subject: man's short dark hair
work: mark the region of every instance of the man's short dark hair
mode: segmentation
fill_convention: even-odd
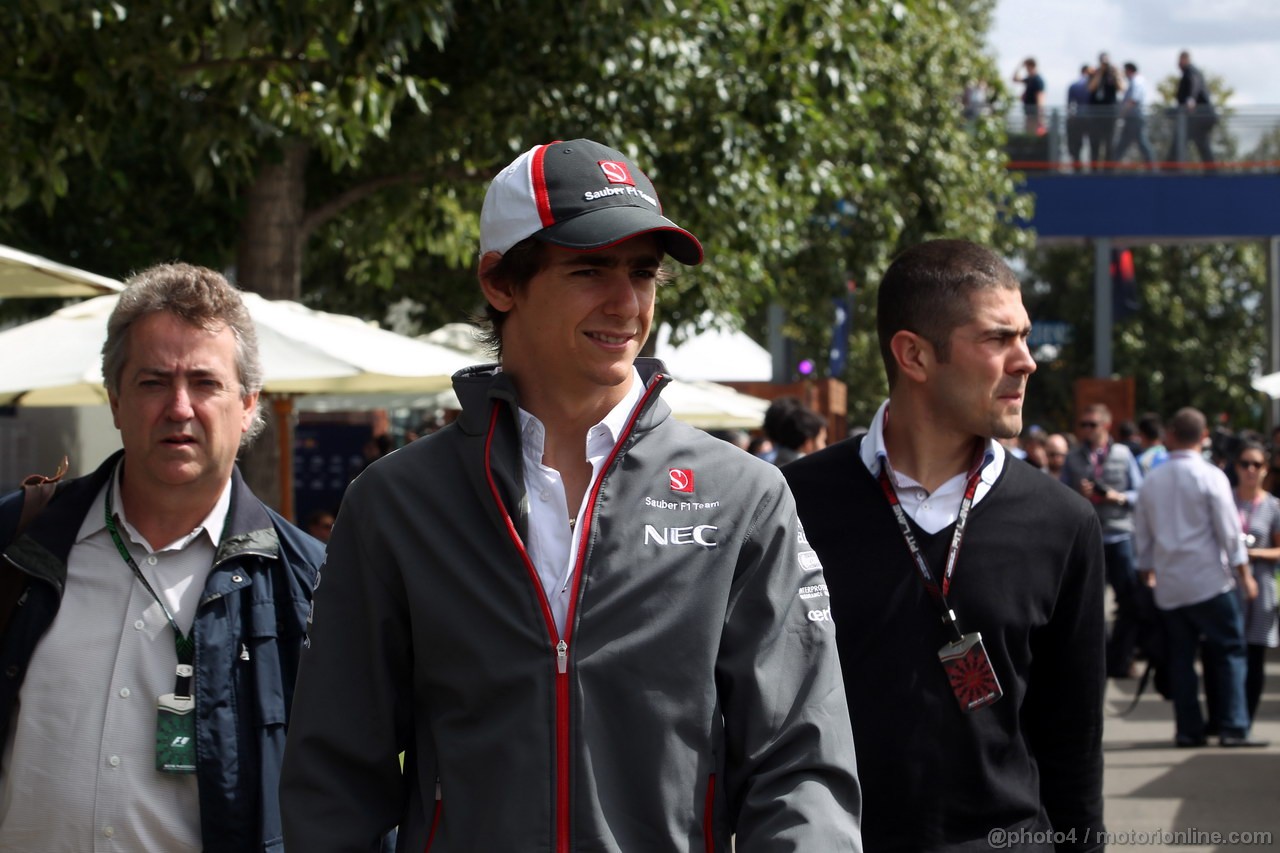
[[[1149,441],[1155,442],[1160,439],[1163,429],[1163,424],[1159,415],[1153,412],[1149,412],[1142,415],[1137,422],[1137,427],[1140,434]]]
[[[939,239],[918,244],[901,253],[886,271],[878,290],[877,327],[881,353],[890,387],[895,384],[897,368],[891,348],[892,338],[900,331],[910,331],[927,340],[933,347],[939,360],[946,363],[950,356],[950,341],[953,331],[971,320],[973,315],[972,294],[989,289],[1019,290],[1019,280],[1001,258],[989,249],[967,240]]]
[[[502,255],[500,260],[484,274],[492,281],[504,284],[514,292],[521,290],[545,267],[549,252],[546,244],[532,236],[516,243]],[[472,319],[480,328],[477,338],[493,357],[500,360],[502,355],[502,327],[507,314],[486,301],[482,314],[477,315]]]
[[[818,413],[804,405],[802,401],[794,397],[781,397],[774,400],[766,411],[763,423],[763,430],[776,445],[793,450],[798,450],[805,442],[818,436],[826,424],[826,420]]]
[[[1167,432],[1181,445],[1193,445],[1201,440],[1207,427],[1207,421],[1203,413],[1192,407],[1185,407],[1178,410],[1169,422]]]

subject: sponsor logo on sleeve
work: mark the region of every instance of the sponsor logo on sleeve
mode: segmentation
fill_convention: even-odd
[[[681,469],[673,468],[669,470],[669,480],[671,491],[679,493],[692,493],[694,490],[694,472],[690,469]]]
[[[799,596],[802,600],[806,600],[823,597],[828,597],[828,588],[826,584],[816,584],[812,585],[801,586],[799,590]]]
[[[821,623],[832,621],[830,607],[819,609],[812,609],[807,612],[807,617],[808,621]]]
[[[821,570],[822,566],[819,558],[815,551],[810,550],[797,553],[798,564],[802,572],[811,572]]]

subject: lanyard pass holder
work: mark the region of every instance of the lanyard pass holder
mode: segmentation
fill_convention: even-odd
[[[170,774],[191,774],[196,772],[194,698],[193,693],[194,669],[192,665],[180,663],[176,668],[176,679],[173,693],[160,695],[157,702],[156,751],[156,770]]]

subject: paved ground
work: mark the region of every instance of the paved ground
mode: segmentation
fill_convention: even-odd
[[[1105,820],[1111,836],[1110,851],[1138,851],[1173,850],[1179,853],[1219,853],[1223,851],[1280,850],[1280,653],[1272,649],[1268,661],[1268,677],[1253,735],[1272,741],[1267,749],[1225,749],[1215,746],[1198,749],[1174,749],[1173,708],[1149,686],[1132,712],[1125,716],[1116,716],[1130,705],[1137,681],[1113,681],[1109,683],[1104,747],[1105,751]]]

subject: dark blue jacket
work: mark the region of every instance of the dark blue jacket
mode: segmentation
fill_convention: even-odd
[[[205,853],[283,850],[277,788],[300,649],[304,643],[312,595],[324,557],[324,546],[276,514],[253,495],[236,469],[233,473],[230,511],[195,619],[197,770],[203,846]],[[107,482],[122,452],[112,456],[95,473],[60,484],[52,501],[16,540],[12,541],[24,498],[21,491],[0,497],[0,625],[7,624],[0,645],[0,732],[6,732],[33,651],[57,614],[67,577],[67,561],[75,536],[103,485]]]

